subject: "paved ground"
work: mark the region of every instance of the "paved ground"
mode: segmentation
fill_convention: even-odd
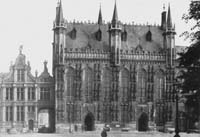
[[[79,132],[81,133],[65,134],[48,134],[34,133],[18,134],[0,134],[0,137],[100,137],[100,132],[82,132],[84,133]],[[173,134],[169,134],[157,132],[144,132],[146,133],[138,132],[108,132],[108,137],[174,137],[174,132]],[[194,134],[180,133],[180,136],[183,137],[200,137],[200,134]]]

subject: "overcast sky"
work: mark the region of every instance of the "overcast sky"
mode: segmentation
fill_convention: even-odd
[[[26,56],[26,61],[29,60],[32,68],[32,73],[34,75],[36,68],[40,74],[43,70],[43,61],[46,60],[48,61],[48,68],[51,73],[52,59],[52,51],[53,33],[52,29],[53,25],[53,22],[55,18],[57,2],[59,0],[0,0],[0,19],[1,17],[0,26],[0,72],[8,72],[11,61],[14,63],[16,58],[19,53],[19,46],[23,44],[23,52]],[[176,45],[188,45],[188,43],[183,40],[184,38],[177,37],[188,27],[181,18],[183,14],[187,12],[189,5],[190,0],[117,0],[118,15],[120,20],[124,23],[130,23],[134,21],[137,24],[146,24],[147,22],[150,24],[160,24],[161,20],[161,13],[163,9],[163,4],[165,4],[167,9],[169,2],[171,6],[172,20],[176,25]],[[101,3],[103,20],[107,22],[111,20],[113,12],[115,0],[62,0],[63,6],[64,17],[69,21],[73,21],[74,19],[78,21],[87,21],[96,22],[97,20],[100,2]]]

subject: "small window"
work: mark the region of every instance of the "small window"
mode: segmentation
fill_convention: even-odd
[[[23,82],[25,79],[25,74],[24,70],[20,69],[18,70],[17,71],[17,81],[19,82]]]

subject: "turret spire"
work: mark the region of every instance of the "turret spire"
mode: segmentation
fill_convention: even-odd
[[[165,4],[163,4],[163,11],[165,11]]]
[[[60,0],[58,1],[58,5],[56,9],[56,23],[57,25],[63,22],[64,21],[63,14],[62,5],[62,1]]]
[[[98,19],[98,24],[101,25],[102,23],[102,18],[101,7],[101,3],[100,6]]]
[[[22,54],[23,46],[24,45],[20,45],[19,50],[19,54]]]
[[[168,10],[167,23],[167,27],[168,29],[172,28],[172,21],[171,14],[170,5],[169,3]]]
[[[165,4],[163,4],[163,12],[161,14],[161,28],[164,30],[166,30],[166,17]]]
[[[113,13],[112,24],[116,24],[118,22],[118,18],[117,7],[116,2],[115,0],[114,12]]]
[[[44,62],[44,72],[48,72],[47,63],[46,59]]]

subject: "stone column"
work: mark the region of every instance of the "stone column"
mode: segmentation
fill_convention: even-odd
[[[24,90],[24,98],[25,100],[24,113],[25,111],[24,116],[24,120],[25,128],[28,124],[28,108],[27,104],[28,100],[28,87],[25,87]]]
[[[28,107],[26,103],[24,111],[25,113],[24,117],[25,115],[24,119],[24,123],[25,125],[23,126],[27,127],[28,123]]]
[[[14,87],[14,97],[13,110],[13,125],[14,127],[17,120],[17,110],[16,103],[15,103],[17,100],[17,89],[18,88]]]
[[[6,88],[4,87],[2,87],[2,101],[4,102],[6,99]]]
[[[4,87],[2,87],[2,103],[3,101],[2,106],[2,112],[1,110],[2,114],[2,125],[4,125],[6,121],[6,108],[4,103],[6,99],[5,100],[6,96],[6,88]]]
[[[37,102],[40,98],[40,93],[39,95],[40,91],[39,93],[40,90],[37,83],[36,85],[35,83],[35,101]]]
[[[6,119],[6,108],[4,104],[3,103],[2,109],[1,113],[2,111],[2,123],[0,125],[3,127],[1,128],[0,129],[0,135],[2,133],[6,133],[7,132],[6,129],[5,125]]]
[[[3,125],[6,120],[6,108],[4,104],[3,103],[2,110],[2,117]]]
[[[35,123],[36,123],[35,127],[38,128],[38,106],[36,104],[35,109]]]
[[[25,87],[24,90],[24,97],[26,103],[28,100],[28,87]]]
[[[17,107],[15,103],[13,106],[13,126],[15,127],[17,120]]]
[[[38,127],[38,101],[40,98],[40,91],[39,93],[40,89],[38,84],[35,84],[35,103],[36,101],[35,108],[35,113],[34,111],[35,117],[34,116],[35,120],[34,120],[36,125],[35,126],[37,129]]]
[[[13,95],[14,99],[13,97],[15,103],[17,100],[17,88],[15,86],[13,89],[14,93]]]

